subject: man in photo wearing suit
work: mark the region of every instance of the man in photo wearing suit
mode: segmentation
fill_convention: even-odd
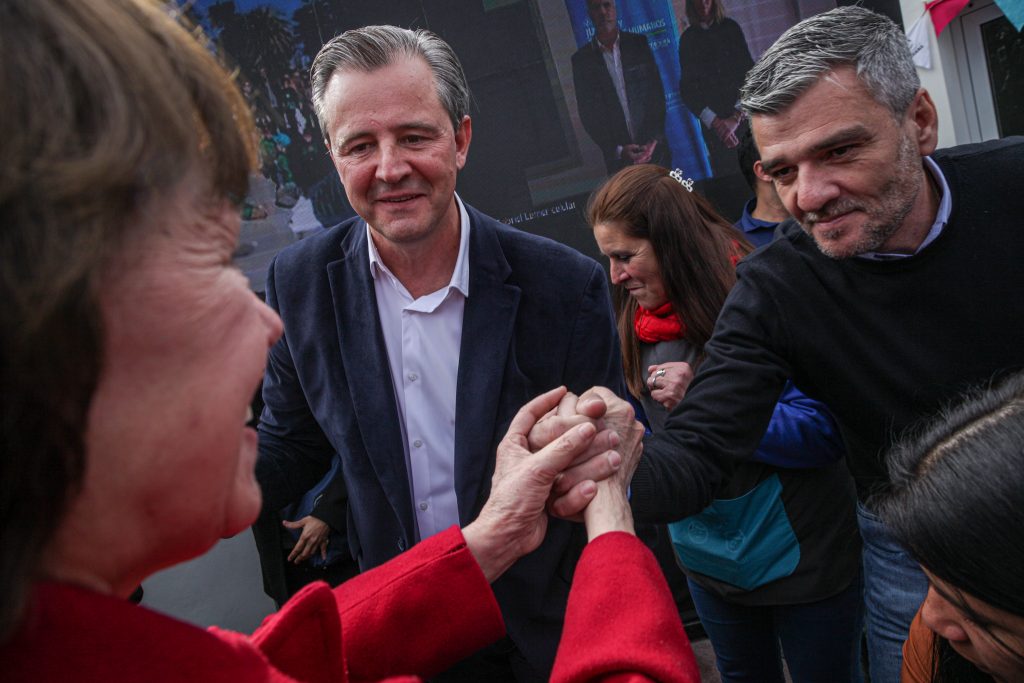
[[[644,35],[619,30],[615,0],[586,0],[589,16],[595,28],[595,37],[572,56],[572,70],[580,120],[587,133],[602,151],[609,175],[630,164],[651,163],[668,166],[672,163],[665,136],[666,103],[663,85],[651,50]]]
[[[452,48],[431,32],[378,26],[346,32],[324,45],[312,68],[313,101],[328,149],[357,217],[284,249],[270,266],[266,299],[284,321],[285,335],[271,350],[265,381],[257,472],[268,509],[278,509],[311,488],[337,453],[349,494],[347,538],[362,570],[378,565],[453,524],[464,526],[476,517],[488,495],[497,444],[519,406],[538,393],[563,384],[577,393],[596,383],[622,388],[617,335],[602,267],[566,246],[504,226],[466,205],[455,192],[457,173],[465,164],[472,136],[468,84]],[[518,561],[494,586],[510,637],[447,672],[453,680],[547,680],[558,643],[573,568],[586,539],[581,527],[552,519],[541,548]],[[606,474],[619,465],[618,453],[597,459]]]

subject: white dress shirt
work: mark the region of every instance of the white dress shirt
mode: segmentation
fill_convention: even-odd
[[[620,34],[617,33],[615,41],[610,49],[606,48],[598,40],[598,45],[614,85],[615,90],[623,112],[631,141],[636,138],[630,113],[623,70],[620,46]]]
[[[460,245],[455,267],[449,284],[438,290],[415,299],[380,259],[368,227],[369,256],[377,303],[392,377],[411,488],[411,494],[420,540],[425,539],[459,522],[458,503],[455,490],[454,453],[457,381],[465,300],[469,293],[468,246],[470,225],[464,205],[456,195],[460,218]]]

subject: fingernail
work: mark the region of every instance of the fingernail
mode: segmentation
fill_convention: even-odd
[[[592,436],[594,432],[594,427],[590,422],[585,422],[577,426],[577,431],[580,436],[586,438]]]
[[[581,494],[586,497],[592,497],[596,492],[597,488],[595,482],[587,480],[581,483],[579,489]]]
[[[616,432],[609,432],[609,443],[611,448],[617,447],[621,442],[620,438]]]
[[[616,451],[611,451],[608,456],[608,461],[612,468],[617,470],[621,464],[622,460],[621,454]]]

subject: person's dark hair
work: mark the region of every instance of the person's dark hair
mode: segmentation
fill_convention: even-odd
[[[980,670],[971,662],[958,653],[947,640],[936,635],[933,642],[933,666],[930,683],[994,683],[994,679],[988,674]]]
[[[393,63],[401,58],[416,57],[423,59],[432,71],[439,100],[449,116],[455,130],[460,128],[463,118],[469,114],[471,97],[467,80],[460,62],[451,47],[437,35],[425,29],[411,30],[393,26],[383,25],[364,27],[347,31],[333,38],[323,46],[315,58],[310,71],[313,107],[325,140],[329,143],[329,120],[324,97],[331,78],[335,72],[350,70],[370,72]]]
[[[887,107],[898,120],[903,117],[920,87],[920,80],[913,62],[907,39],[902,29],[885,16],[859,6],[843,6],[808,18],[788,29],[758,60],[748,72],[740,92],[742,110],[748,115],[774,115],[784,110],[823,76],[838,67],[851,66],[868,91],[877,102]]]
[[[691,26],[699,25],[701,21],[700,15],[700,11],[697,4],[701,0],[686,0],[685,8],[688,24]],[[711,24],[715,24],[720,23],[726,16],[721,0],[712,0],[710,11]]]
[[[1024,495],[1024,373],[1018,373],[993,387],[973,392],[963,402],[945,410],[889,452],[888,461],[891,485],[872,502],[888,528],[924,568],[956,589],[1007,612],[1024,617]],[[964,672],[973,669],[936,636],[940,658],[936,680],[964,680]]]
[[[752,247],[739,232],[715,211],[707,200],[697,193],[689,191],[664,168],[649,164],[628,167],[620,171],[595,192],[588,205],[588,221],[591,227],[604,223],[619,222],[630,236],[650,240],[666,293],[675,310],[687,324],[686,339],[701,351],[711,335],[716,319],[728,293],[735,282],[735,268],[730,257],[747,255]],[[633,324],[636,303],[621,285],[613,285],[613,297],[617,318],[627,385],[634,395],[639,396],[644,386],[644,370],[641,366],[638,341]]]
[[[750,126],[744,126],[736,148],[738,161],[742,173],[749,187],[752,191],[756,191],[756,187],[757,177],[754,171],[754,166],[755,162],[760,160],[760,154],[754,140]]]
[[[127,240],[154,228],[146,212],[191,174],[201,174],[212,198],[243,198],[255,156],[250,117],[239,92],[211,54],[170,15],[162,3],[141,0],[96,0],[84,3],[53,0],[10,0],[0,4],[0,130],[0,160],[0,300],[3,414],[0,458],[0,641],[11,633],[23,609],[31,582],[37,577],[41,556],[82,480],[86,457],[84,439],[90,402],[102,370],[104,331],[99,302],[104,278]]]

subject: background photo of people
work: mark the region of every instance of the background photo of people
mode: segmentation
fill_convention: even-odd
[[[573,72],[573,58],[596,34],[586,0],[488,0],[457,4],[431,0],[197,0],[186,9],[235,65],[243,91],[254,111],[260,136],[260,178],[255,179],[246,205],[242,237],[236,260],[258,293],[262,291],[267,265],[277,251],[304,235],[330,227],[354,214],[329,160],[310,102],[308,68],[320,45],[342,31],[364,25],[387,23],[413,28],[427,28],[441,35],[461,56],[473,96],[474,152],[459,178],[460,196],[481,210],[523,230],[559,240],[595,258],[599,257],[585,228],[584,210],[589,193],[617,169],[608,167],[605,153],[591,136]],[[720,83],[723,72],[743,73],[731,60],[755,59],[787,28],[802,19],[835,6],[835,0],[603,0],[611,6],[619,31],[644,37],[661,81],[648,78],[642,89],[646,101],[663,101],[663,111],[648,112],[660,126],[661,141],[647,161],[680,168],[729,220],[738,219],[749,192],[738,173],[732,148],[715,156],[714,130],[701,120],[700,82]],[[732,45],[725,57],[707,54],[689,69],[679,61],[699,33],[688,17],[706,5],[722,8],[722,24],[746,42]],[[626,75],[627,107],[636,90],[629,77],[651,71],[644,66]],[[632,49],[644,50],[635,40],[627,50],[627,63]],[[646,105],[638,100],[635,107],[641,115]]]

